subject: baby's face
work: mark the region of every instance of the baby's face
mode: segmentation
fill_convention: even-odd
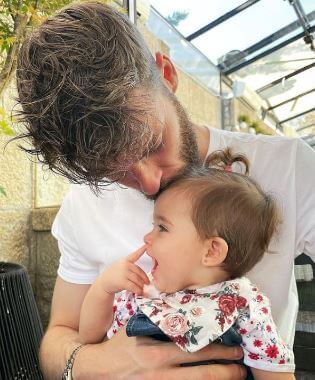
[[[195,288],[198,282],[198,274],[201,267],[201,258],[206,248],[205,242],[201,240],[191,219],[191,204],[190,200],[186,198],[184,194],[173,189],[169,189],[160,195],[155,204],[153,230],[145,236],[144,240],[149,246],[147,252],[153,259],[153,266],[152,273],[154,284],[160,291],[170,293],[189,288]]]

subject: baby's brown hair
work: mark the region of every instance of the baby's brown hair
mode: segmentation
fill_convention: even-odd
[[[275,201],[271,195],[264,192],[257,183],[246,175],[231,171],[236,163],[244,165],[246,174],[249,170],[249,163],[245,156],[238,154],[232,154],[231,149],[223,151],[217,151],[208,157],[206,168],[195,168],[191,169],[181,176],[169,183],[165,190],[173,188],[182,191],[190,197],[192,203],[191,210],[192,220],[201,239],[206,239],[214,236],[218,236],[224,239],[228,245],[228,253],[224,263],[226,271],[230,274],[232,279],[243,275],[259,262],[267,250],[271,239],[278,227],[280,222],[279,211]]]

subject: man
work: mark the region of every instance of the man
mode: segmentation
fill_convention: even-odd
[[[98,275],[109,263],[135,250],[141,245],[144,234],[150,230],[153,205],[149,199],[169,180],[190,165],[202,163],[210,152],[229,146],[236,151],[246,154],[251,163],[250,173],[266,191],[274,192],[283,208],[283,225],[270,249],[275,254],[266,254],[263,260],[248,276],[271,297],[275,320],[284,339],[292,345],[297,307],[296,289],[293,274],[294,255],[304,252],[315,256],[314,195],[315,177],[310,173],[315,164],[315,153],[299,140],[235,134],[192,124],[174,94],[177,86],[177,73],[170,59],[157,53],[154,61],[137,30],[126,18],[109,7],[96,3],[84,3],[69,6],[40,26],[25,42],[19,56],[17,76],[19,96],[28,130],[27,135],[35,147],[28,152],[35,154],[53,170],[65,176],[78,185],[72,186],[64,201],[53,227],[53,234],[58,240],[61,257],[53,299],[50,323],[41,347],[41,364],[47,379],[59,379],[67,361],[74,357],[73,374],[75,379],[226,379],[241,379],[245,376],[243,367],[235,365],[213,365],[181,368],[180,363],[212,359],[238,359],[243,355],[239,347],[226,347],[214,344],[195,354],[184,354],[172,344],[154,341],[148,338],[127,338],[123,329],[110,341],[75,349],[81,344],[78,332],[80,310],[85,294]],[[147,270],[151,267],[147,257],[139,263]]]

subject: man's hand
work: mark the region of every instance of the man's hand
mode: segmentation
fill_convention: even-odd
[[[106,292],[112,294],[125,290],[141,295],[143,292],[143,286],[150,283],[147,274],[135,263],[145,252],[147,247],[148,246],[144,245],[138,249],[138,250],[119,260],[115,262],[106,269],[97,280],[98,285]]]
[[[201,380],[205,379],[210,380],[240,380],[246,378],[246,369],[236,364],[226,365],[207,365],[187,367],[181,367],[180,364],[215,359],[219,359],[236,360],[242,358],[242,351],[240,347],[229,347],[218,344],[212,344],[195,353],[188,353],[181,350],[173,343],[162,342],[143,337],[131,338],[126,336],[124,328],[110,340],[100,344],[87,346],[78,352],[74,363],[73,376],[77,380],[99,379],[140,380],[193,380]]]

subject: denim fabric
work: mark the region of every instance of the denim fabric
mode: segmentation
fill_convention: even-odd
[[[137,336],[149,336],[155,339],[163,341],[171,341],[171,339],[166,336],[159,327],[154,324],[146,315],[141,312],[139,312],[131,317],[126,327],[126,333],[128,337]],[[218,339],[215,342],[224,344],[230,346],[239,345],[242,340],[240,336],[232,326],[227,332],[226,332]],[[180,366],[194,366],[198,365],[219,364],[231,364],[232,361],[224,360],[210,360],[206,361],[202,361],[193,363],[185,363]],[[246,380],[253,380],[253,378],[250,369],[246,366],[248,373]],[[243,361],[235,361],[239,364],[243,364]]]

